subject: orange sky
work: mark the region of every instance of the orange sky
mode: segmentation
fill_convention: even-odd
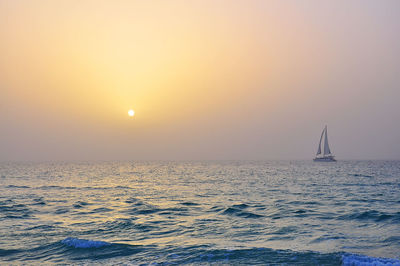
[[[395,1],[339,1],[335,2],[307,1],[163,1],[12,1],[2,0],[0,4],[0,72],[2,145],[1,160],[141,159],[226,159],[303,158],[312,157],[320,131],[327,122],[336,132],[336,148],[351,159],[369,151],[355,152],[378,137],[383,137],[388,126],[393,134],[382,147],[374,146],[374,158],[400,156],[399,146],[391,146],[400,130],[390,122],[398,118],[399,110],[394,98],[399,96],[399,57],[398,48],[399,4]],[[352,150],[346,148],[351,141],[345,136],[349,133],[357,134],[361,129],[368,132]],[[135,119],[127,118],[128,109],[135,109]]]

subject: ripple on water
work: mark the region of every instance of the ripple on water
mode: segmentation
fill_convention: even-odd
[[[262,215],[257,214],[247,211],[245,211],[239,208],[236,208],[232,206],[233,207],[229,207],[222,211],[221,214],[227,215],[240,217],[243,218],[251,218],[255,219],[265,217]]]
[[[77,202],[73,204],[73,207],[78,209],[83,208],[88,205],[90,204],[84,201],[77,201]]]
[[[377,222],[381,222],[392,219],[395,220],[399,221],[400,219],[400,212],[392,213],[382,212],[374,210],[367,210],[369,211],[364,211],[362,212],[358,211],[343,215],[338,217],[338,219],[347,220],[357,220],[366,221],[371,220]]]
[[[182,202],[178,204],[180,204],[186,206],[199,206],[199,204],[191,202]]]
[[[24,219],[31,218],[33,214],[33,210],[31,209],[27,206],[23,204],[9,204],[7,205],[0,205],[0,218],[9,219]]]

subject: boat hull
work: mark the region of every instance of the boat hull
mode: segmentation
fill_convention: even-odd
[[[312,161],[317,162],[336,162],[336,159],[332,156],[328,156],[326,157],[322,157],[314,158],[314,160]]]

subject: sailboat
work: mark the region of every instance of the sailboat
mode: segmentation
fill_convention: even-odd
[[[322,132],[320,139],[317,153],[315,158],[314,159],[315,162],[336,162],[336,161],[333,155],[330,150],[328,142],[327,127],[326,125]],[[324,136],[324,141],[323,150],[322,147],[322,142]]]

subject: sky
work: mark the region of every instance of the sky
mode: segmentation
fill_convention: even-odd
[[[0,0],[0,161],[129,160],[249,160],[312,159],[315,155],[321,131],[327,124],[331,150],[338,159],[400,159],[400,2],[396,0],[374,1],[370,0],[238,1],[207,0],[197,1],[100,1],[74,0],[44,1]],[[127,116],[130,109],[135,111],[135,117]]]

